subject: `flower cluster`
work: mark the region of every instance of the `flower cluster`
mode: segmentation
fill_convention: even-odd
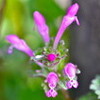
[[[67,56],[68,50],[65,46],[65,42],[62,40],[60,40],[66,28],[75,21],[76,21],[77,25],[81,25],[80,24],[76,15],[78,11],[79,7],[80,6],[76,3],[69,7],[69,8],[66,15],[63,17],[62,22],[59,29],[56,37],[54,38],[50,38],[49,33],[49,29],[44,18],[41,13],[40,13],[37,11],[36,10],[33,14],[35,24],[39,33],[43,39],[45,44],[45,45],[40,51],[40,49],[35,51],[31,50],[24,40],[21,39],[17,36],[12,34],[7,36],[6,35],[6,39],[10,44],[11,42],[11,46],[8,48],[8,52],[10,55],[13,51],[13,47],[14,48],[23,52],[27,54],[33,62],[40,66],[41,69],[40,70],[36,70],[33,74],[34,78],[36,76],[42,77],[41,76],[45,78],[45,79],[42,85],[44,90],[47,97],[56,97],[58,93],[57,92],[58,89],[64,89],[66,90],[72,88],[72,87],[77,88],[78,86],[77,78],[76,74],[80,73],[76,65],[75,65],[71,63],[67,63],[65,66],[65,62],[68,55]]]

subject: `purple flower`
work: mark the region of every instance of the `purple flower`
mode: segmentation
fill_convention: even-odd
[[[46,92],[46,96],[49,97],[55,97],[59,94],[53,89],[50,89],[50,90]]]
[[[49,29],[47,25],[46,24],[44,17],[41,15],[43,14],[41,14],[37,11],[35,11],[33,15],[35,24],[36,24],[38,30],[44,41],[48,43],[50,40],[49,33]]]
[[[10,55],[13,51],[13,48],[15,48],[25,53],[29,56],[33,56],[34,52],[29,48],[25,41],[21,39],[17,36],[12,34],[13,35],[10,35],[6,36],[6,40],[10,43],[11,43],[11,45],[8,50],[8,52]]]
[[[59,42],[66,28],[70,25],[75,21],[76,21],[77,25],[81,25],[80,24],[76,15],[78,11],[79,7],[80,6],[76,3],[74,4],[70,7],[69,8],[68,13],[64,16],[61,24],[57,34],[55,38],[54,45],[53,44],[53,49],[56,49]]]
[[[55,54],[48,54],[47,57],[48,60],[51,61],[55,61],[57,57],[57,55]]]
[[[53,89],[55,88],[59,79],[58,80],[58,75],[54,72],[50,72],[47,77],[46,80],[48,83],[50,88]]]
[[[73,63],[69,63],[65,66],[64,71],[64,73],[70,78],[68,79],[73,79],[76,75],[77,68],[76,65],[72,64]]]
[[[71,87],[77,88],[78,86],[78,82],[75,80],[71,80],[67,82],[66,85],[68,89],[73,88]]]

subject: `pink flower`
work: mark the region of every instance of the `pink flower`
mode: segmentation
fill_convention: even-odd
[[[38,30],[44,41],[48,43],[50,40],[49,34],[49,30],[48,26],[47,26],[44,18],[41,13],[40,13],[37,11],[35,11],[33,15],[35,24],[36,24]]]
[[[65,66],[64,71],[64,73],[71,79],[73,79],[76,75],[77,68],[76,65],[72,64],[73,63],[69,63]]]
[[[81,25],[80,24],[76,15],[78,11],[79,7],[80,6],[76,3],[74,4],[73,5],[69,7],[68,13],[64,16],[61,24],[57,34],[55,38],[55,39],[54,43],[53,48],[56,49],[59,42],[66,28],[70,25],[75,21],[76,21],[77,25]]]
[[[48,54],[47,57],[48,60],[51,61],[55,61],[57,57],[57,55],[55,54]]]
[[[12,34],[13,35],[10,35],[6,36],[6,40],[10,43],[11,43],[11,45],[8,50],[9,55],[10,54],[13,52],[13,48],[17,48],[16,49],[21,51],[25,53],[29,56],[33,56],[33,52],[34,53],[28,46],[25,41],[21,39],[17,36]]]
[[[50,89],[50,90],[46,92],[46,96],[49,97],[55,97],[59,94],[53,89]]]
[[[66,85],[68,89],[73,88],[71,87],[77,88],[78,86],[78,82],[75,80],[71,80],[67,82]]]
[[[6,35],[6,39],[11,45],[8,50],[9,55],[10,54],[12,53],[14,48],[21,51],[25,53],[29,56],[30,56],[31,61],[33,61],[38,65],[41,67],[40,71],[35,71],[37,72],[32,75],[33,77],[37,76],[45,78],[44,82],[42,85],[44,90],[47,97],[56,97],[58,94],[56,90],[61,89],[69,89],[73,87],[76,88],[78,87],[78,83],[76,79],[76,74],[79,73],[77,66],[71,63],[66,64],[66,65],[63,70],[65,75],[64,75],[58,71],[60,71],[60,69],[55,68],[60,66],[59,64],[57,67],[57,63],[58,65],[61,61],[61,66],[64,62],[62,61],[65,61],[66,54],[64,46],[64,42],[63,41],[59,44],[62,45],[62,49],[64,53],[58,49],[56,50],[58,44],[66,28],[70,25],[71,25],[75,20],[78,26],[80,24],[76,15],[78,11],[79,7],[80,6],[76,3],[69,7],[67,14],[64,16],[61,24],[56,37],[55,38],[54,43],[52,48],[51,49],[52,42],[52,40],[50,44],[49,30],[48,25],[47,27],[46,22],[42,14],[37,11],[36,11],[33,13],[34,21],[40,34],[42,37],[45,43],[45,44],[44,48],[36,50],[36,54],[31,50],[24,40],[21,39],[17,36],[12,34],[7,36]],[[70,80],[66,82],[66,80],[66,75],[67,77]],[[54,70],[56,72],[50,72]],[[62,78],[61,80],[58,78]],[[45,67],[48,66],[49,68]],[[65,86],[65,82],[67,83],[66,84]],[[45,45],[48,44],[50,45]],[[52,66],[51,68],[49,67]],[[49,91],[48,89],[49,87]]]
[[[53,89],[55,88],[59,79],[58,80],[58,75],[56,73],[52,72],[50,72],[47,77],[46,80],[48,83],[50,88]]]

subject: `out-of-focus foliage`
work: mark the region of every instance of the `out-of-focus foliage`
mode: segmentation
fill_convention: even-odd
[[[100,99],[100,75],[96,76],[96,78],[92,80],[92,82],[90,86],[90,89],[94,91],[96,95],[97,94],[98,95],[98,99]]]
[[[54,31],[56,28],[54,24],[55,20],[58,17],[62,15],[64,11],[59,8],[59,6],[57,6],[57,4],[52,0],[48,0],[48,2],[45,0],[8,0],[6,1],[6,5],[3,21],[3,27],[2,34],[6,34],[4,33],[8,34],[12,32],[17,34],[21,36],[21,38],[23,34],[27,34],[27,32],[33,33],[33,17],[32,19],[33,15],[32,17],[34,11],[37,10],[41,12],[45,17],[51,29],[49,30],[52,30],[51,33],[54,32]],[[8,29],[10,30],[5,30]]]
[[[2,6],[2,9],[3,13],[0,12],[1,16],[0,14],[0,100],[64,100],[64,97],[63,97],[61,92],[59,90],[59,95],[55,98],[48,98],[46,97],[42,88],[41,85],[42,80],[38,78],[34,78],[29,76],[31,72],[31,71],[29,70],[38,68],[37,66],[29,61],[29,57],[20,51],[14,50],[14,53],[10,55],[7,54],[7,49],[9,45],[5,40],[5,36],[9,34],[17,34],[17,35],[25,40],[26,40],[27,44],[34,50],[43,46],[44,45],[42,40],[37,31],[34,25],[33,16],[33,12],[36,10],[40,11],[45,17],[47,23],[50,28],[50,34],[51,36],[55,36],[59,25],[58,26],[57,19],[62,16],[63,16],[65,11],[62,10],[54,1],[55,0],[0,0],[0,9]],[[66,38],[69,38],[69,35],[66,35]],[[67,40],[67,47],[69,39],[65,39]],[[3,5],[2,1],[5,1]],[[69,33],[69,31],[65,32],[68,33]]]
[[[97,99],[97,95],[95,95],[95,94],[91,92],[92,93],[89,93],[79,98],[78,100],[98,100],[100,99]]]
[[[95,92],[91,92],[79,98],[79,100],[99,100],[100,98],[100,75],[99,75],[97,76],[96,77],[96,78],[92,80],[91,84],[90,85],[90,89],[94,91]]]

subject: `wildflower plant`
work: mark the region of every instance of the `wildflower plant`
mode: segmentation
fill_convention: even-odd
[[[10,54],[12,53],[14,48],[27,54],[30,58],[30,60],[37,64],[40,68],[36,70],[33,74],[34,77],[42,77],[44,80],[42,84],[42,86],[47,97],[56,97],[58,94],[57,90],[62,89],[67,90],[73,87],[76,88],[78,87],[78,83],[76,74],[80,73],[79,72],[79,70],[75,64],[69,62],[68,64],[66,61],[67,56],[68,58],[68,50],[65,46],[65,44],[64,40],[61,40],[61,38],[63,34],[67,27],[73,23],[74,21],[78,24],[76,25],[80,25],[80,24],[76,15],[78,11],[79,7],[80,6],[76,3],[69,7],[69,8],[66,15],[63,18],[59,29],[57,34],[55,38],[50,38],[49,33],[49,29],[46,23],[45,19],[41,13],[37,11],[36,10],[33,14],[34,21],[38,31],[42,38],[43,38],[45,46],[42,48],[35,51],[31,50],[24,40],[20,39],[18,36],[13,34],[6,36],[6,40],[12,45],[8,48],[8,53]]]

